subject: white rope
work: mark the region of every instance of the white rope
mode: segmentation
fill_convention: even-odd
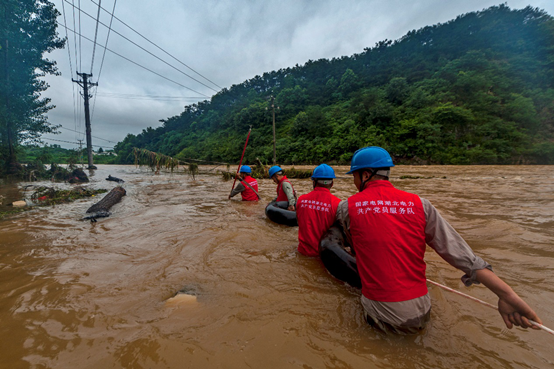
[[[453,289],[438,283],[431,280],[427,279],[428,282],[439,287],[454,293],[460,295],[477,302],[481,304],[496,310],[498,310],[497,306],[494,305],[481,300]],[[554,335],[554,330],[551,329],[543,325],[532,320],[528,319],[531,324],[536,326],[553,335]]]

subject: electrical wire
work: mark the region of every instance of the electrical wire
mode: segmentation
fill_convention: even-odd
[[[65,8],[64,3],[62,0],[62,5],[64,21],[64,26],[66,33],[66,39],[68,39],[68,35],[67,24]],[[73,77],[73,69],[72,64],[71,53],[70,48],[68,43],[67,51],[68,49],[68,55],[70,67],[71,76]]]
[[[80,143],[76,142],[75,142],[63,140],[54,139],[45,137],[41,137],[41,139],[53,141],[67,143],[74,144],[78,145]],[[114,147],[103,146],[97,145],[90,145],[93,146],[100,147],[105,148],[103,147],[113,149]]]
[[[82,73],[82,48],[81,46],[82,42],[81,21],[81,14],[79,11],[79,67]],[[79,9],[81,6],[81,1],[79,0],[78,4]]]
[[[100,8],[101,0],[99,0],[98,10],[97,14],[96,23],[95,33],[93,49],[92,54],[92,59],[91,63],[90,74],[92,75],[93,68],[95,55],[96,44],[98,32],[98,26],[100,22]]]
[[[76,131],[59,125],[59,128],[62,128],[67,130],[70,131],[76,132],[82,135],[84,133],[80,131]],[[116,142],[102,138],[95,136],[91,135],[91,137],[92,137],[105,141],[112,143],[118,143]]]
[[[77,67],[78,56],[77,39],[77,35],[78,34],[74,33],[74,43],[75,59],[76,69]],[[76,29],[76,18],[75,11],[74,0],[72,0],[73,10],[72,8],[73,20],[73,29]],[[66,26],[66,30],[67,32],[67,28]]]
[[[74,105],[75,127],[82,122],[82,109],[78,98],[79,94],[75,94]],[[77,36],[78,36],[76,32],[74,32],[74,42],[75,64],[76,69],[79,58],[77,42]],[[73,10],[72,8],[73,22],[73,29],[77,29],[76,21],[77,17],[75,13],[75,7],[74,0],[72,0]],[[73,87],[73,88],[75,92],[75,87]]]
[[[77,121],[75,105],[76,105],[75,87],[72,82],[73,107],[73,114],[75,130],[77,127]],[[63,16],[64,18],[64,24],[66,32],[66,40],[69,41],[69,38],[67,28],[66,10],[65,9],[64,2],[62,1]],[[68,41],[67,43],[68,57],[69,61],[70,69],[71,76],[73,77],[73,69],[71,55],[70,47],[70,43]]]
[[[203,99],[203,97],[188,97],[166,96],[142,95],[123,94],[107,93],[98,93],[95,96],[102,98],[129,99],[127,100],[141,100],[164,101],[174,101],[191,100],[196,101],[199,99]]]
[[[114,0],[114,4],[111,15],[110,22],[108,29],[108,31],[105,44],[101,63],[97,79],[97,83],[99,83],[103,68],[106,52],[106,48],[108,44],[110,34],[114,15],[117,2],[117,0]],[[92,106],[91,120],[92,122],[93,116],[94,118],[95,107],[97,95],[95,94],[94,93],[93,108]],[[99,7],[100,9],[100,4]]]
[[[202,93],[192,89],[180,83],[166,77],[148,68],[143,66],[132,60],[106,47],[104,47],[105,49],[118,56],[136,65],[160,77],[178,85],[191,91],[203,96],[207,98],[209,98],[210,97]],[[83,35],[78,35],[81,37],[87,40],[87,41],[94,42],[94,41]],[[75,32],[77,31],[67,28],[71,32]],[[61,25],[62,24],[57,21],[56,22],[61,26]],[[98,45],[102,48],[104,46]]]
[[[129,42],[165,64],[186,76],[197,82],[205,87],[209,88],[215,92],[219,92],[218,91],[186,73],[172,65],[136,43],[120,33],[112,29],[112,31]],[[95,18],[83,10],[79,8],[77,8],[78,11],[88,16],[93,19]],[[97,22],[104,26],[109,27],[103,23],[99,21]],[[63,0],[65,1],[69,3],[69,0]],[[96,45],[96,39],[95,42]]]
[[[134,32],[142,38],[175,60],[195,73],[211,83],[217,87],[218,87],[220,90],[224,88],[218,85],[189,66],[178,59],[162,48],[141,34],[116,16],[113,17]],[[107,10],[102,7],[100,8],[109,14]],[[98,5],[94,0],[91,0],[92,3]]]
[[[100,79],[104,63],[105,56],[109,38],[112,28],[112,24],[114,17],[115,10],[117,2],[117,0],[114,0],[114,4],[111,15],[110,23],[108,27],[108,31],[107,35],[103,54],[100,68],[97,80],[97,83]],[[99,8],[101,8],[100,6],[99,4]]]

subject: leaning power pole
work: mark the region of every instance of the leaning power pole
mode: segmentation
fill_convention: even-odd
[[[86,132],[86,138],[88,158],[88,169],[97,169],[93,164],[92,146],[91,133],[91,126],[89,108],[89,99],[93,96],[88,94],[88,90],[89,86],[98,86],[98,84],[90,82],[87,79],[92,76],[92,74],[80,73],[76,74],[82,78],[82,80],[76,80],[72,79],[72,81],[80,85],[83,89],[82,95],[84,99],[85,118]]]
[[[83,163],[82,146],[82,140],[80,139],[78,140],[79,144],[79,161],[82,167]]]
[[[273,95],[272,94],[269,98],[270,101],[271,99],[272,116],[273,120],[273,165],[276,165],[276,138],[275,119],[275,106],[274,99],[275,99]],[[279,109],[279,107],[276,108]]]

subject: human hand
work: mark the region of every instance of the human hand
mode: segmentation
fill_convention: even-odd
[[[295,207],[296,206],[292,205],[288,207],[288,210],[291,211],[295,211]]]
[[[532,320],[542,325],[542,322],[535,312],[531,309],[529,305],[524,301],[514,292],[500,298],[498,302],[498,309],[508,329],[511,329],[515,325],[524,328],[530,327],[534,329],[540,329],[540,327],[531,324],[528,320]]]

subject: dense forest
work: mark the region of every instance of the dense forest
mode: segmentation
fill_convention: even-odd
[[[276,99],[277,162],[282,164],[319,163],[348,163],[357,148],[376,144],[387,149],[399,163],[456,164],[554,164],[554,19],[542,10],[530,7],[514,11],[504,4],[477,12],[464,14],[449,22],[411,31],[396,41],[384,40],[358,54],[347,57],[309,61],[303,65],[266,73],[219,92],[210,100],[187,106],[180,115],[164,119],[158,128],[147,128],[137,135],[130,134],[115,147],[120,162],[133,162],[132,149],[138,147],[176,157],[231,162],[237,163],[250,125],[252,130],[245,160],[251,164],[257,157],[266,163],[272,163],[273,149],[271,95]]]

